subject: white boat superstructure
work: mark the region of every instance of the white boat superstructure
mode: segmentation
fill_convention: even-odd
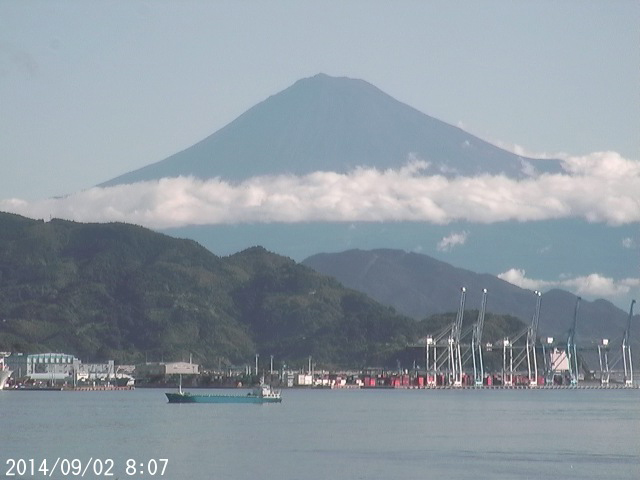
[[[263,383],[262,382],[259,386],[253,389],[253,395],[260,398],[267,399],[274,399],[281,400],[281,394],[280,390],[272,389],[271,386]]]
[[[7,380],[11,376],[12,372],[6,365],[4,359],[10,354],[5,352],[0,352],[0,390],[2,390],[6,384]]]

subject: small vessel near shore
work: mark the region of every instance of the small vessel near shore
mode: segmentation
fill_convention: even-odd
[[[244,395],[236,394],[196,394],[188,392],[184,392],[180,383],[178,393],[165,393],[169,403],[251,403],[255,404],[270,403],[280,403],[282,400],[280,390],[272,389],[269,385],[262,383],[250,392]]]
[[[3,389],[9,377],[11,376],[12,372],[5,364],[4,359],[7,354],[3,352],[0,352],[0,390]]]

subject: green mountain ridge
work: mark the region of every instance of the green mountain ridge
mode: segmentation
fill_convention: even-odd
[[[456,308],[459,288],[464,285],[467,289],[467,307],[479,306],[483,287],[488,289],[487,309],[497,314],[513,316],[528,324],[534,314],[535,300],[533,292],[509,283],[493,275],[476,273],[435,259],[424,254],[393,249],[358,250],[352,249],[344,252],[316,254],[301,262],[320,273],[334,277],[344,285],[366,294],[382,304],[391,306],[399,313],[418,319],[450,311]],[[605,300],[589,301],[583,298],[580,303],[576,336],[580,347],[595,349],[598,342],[603,338],[609,339],[613,345],[620,345],[628,319],[628,313]],[[538,334],[543,337],[551,336],[559,340],[566,339],[573,317],[577,296],[569,292],[557,288],[543,292]],[[631,341],[634,347],[640,346],[634,325],[631,332]]]
[[[273,354],[278,363],[304,362],[310,354],[317,364],[329,367],[375,366],[394,365],[408,345],[415,344],[428,331],[439,326],[441,321],[416,321],[376,302],[364,294],[344,287],[334,279],[260,247],[253,247],[227,257],[218,257],[192,240],[176,239],[141,227],[119,223],[85,224],[55,219],[48,222],[27,219],[16,215],[0,213],[0,350],[19,352],[63,351],[77,355],[85,361],[111,359],[124,363],[163,359],[176,360],[193,355],[194,361],[209,366],[250,363],[256,353],[266,357]]]

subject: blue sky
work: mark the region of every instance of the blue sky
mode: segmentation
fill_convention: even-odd
[[[636,266],[640,245],[640,4],[637,0],[347,1],[302,2],[298,1],[0,1],[0,209],[35,218],[61,217],[82,221],[124,221],[154,228],[245,222],[309,222],[408,221],[443,225],[463,221],[477,225],[508,221],[523,222],[572,218],[616,228],[615,247]],[[180,179],[107,189],[89,187],[163,159],[200,141],[266,98],[318,72],[363,79],[418,110],[520,154],[564,159],[565,173],[516,181],[501,176],[448,179],[424,176],[425,165],[418,161],[388,173],[364,169],[341,175],[325,172],[298,178],[255,178],[238,187],[223,183]],[[588,259],[579,260],[588,271],[531,280],[520,262],[496,275],[527,288],[562,288],[615,300],[640,292],[640,275],[591,271]],[[425,253],[446,255],[473,241],[468,230],[453,230]]]
[[[213,133],[255,104],[302,78],[319,72],[365,79],[394,97],[430,115],[463,128],[491,142],[519,146],[530,152],[582,155],[597,151],[615,151],[625,158],[640,159],[640,139],[640,4],[635,1],[545,1],[341,2],[129,1],[115,2],[41,1],[19,2],[0,0],[0,199],[15,198],[33,200],[75,192],[166,157]]]

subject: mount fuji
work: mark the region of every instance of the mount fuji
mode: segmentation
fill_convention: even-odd
[[[458,267],[499,276],[525,288],[564,289],[591,299],[606,298],[625,310],[630,299],[640,294],[638,215],[640,204],[635,187],[627,187],[637,175],[637,166],[621,163],[619,158],[603,155],[594,159],[535,159],[516,155],[398,101],[365,81],[319,74],[299,81],[246,111],[235,120],[194,145],[163,160],[103,182],[97,197],[118,196],[100,207],[105,212],[128,210],[108,218],[151,226],[171,235],[195,239],[217,255],[228,255],[257,244],[298,261],[316,253],[361,249],[389,248],[425,254]],[[171,222],[146,222],[157,217],[170,218]],[[96,211],[91,205],[81,205],[87,211]]]

